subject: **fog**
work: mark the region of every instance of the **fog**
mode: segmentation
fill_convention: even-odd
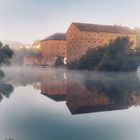
[[[1,125],[0,130],[0,136],[3,138],[8,137],[16,139],[28,139],[32,140],[45,139],[47,138],[55,140],[60,139],[71,139],[71,135],[73,139],[94,139],[98,140],[104,138],[110,140],[116,138],[115,140],[124,140],[129,135],[132,139],[133,133],[138,137],[140,137],[136,130],[139,130],[139,116],[138,106],[140,105],[140,82],[137,73],[110,73],[86,71],[72,71],[65,69],[44,68],[32,67],[3,67],[2,70],[6,73],[3,82],[13,85],[13,90],[6,87],[4,93],[0,91],[0,95],[4,96],[8,95],[9,100],[1,99],[0,105],[0,110],[1,114],[0,119]]]
[[[87,71],[74,70],[70,70],[63,68],[64,69],[55,68],[51,68],[31,67],[27,67],[25,66],[21,67],[15,66],[11,66],[13,67],[2,67],[2,71],[3,70],[5,74],[5,78],[4,79],[5,81],[18,82],[19,78],[21,80],[25,80],[28,82],[41,79],[41,78],[45,78],[46,75],[46,79],[49,78],[48,80],[55,76],[58,79],[56,80],[69,79],[70,81],[71,82],[76,81],[80,81],[86,79],[92,79],[96,81],[101,80],[108,81],[113,80],[115,81],[119,79],[124,79],[125,81],[134,79],[135,77],[138,81],[139,75],[135,72],[105,72]]]

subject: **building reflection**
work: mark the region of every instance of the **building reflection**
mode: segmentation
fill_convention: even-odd
[[[49,68],[45,69],[32,68],[30,69],[21,69],[21,71],[16,70],[16,76],[10,72],[12,71],[6,72],[7,76],[5,78],[4,82],[0,82],[0,101],[5,97],[9,97],[13,91],[13,87],[33,85],[33,87],[41,92],[41,94],[57,102],[64,101],[72,114],[76,114],[96,112],[107,111],[126,109],[132,106],[140,106],[140,80],[136,74],[137,73],[95,73],[91,72],[73,71],[69,71],[64,69],[62,70]],[[13,83],[11,85],[5,83]]]
[[[86,113],[95,112],[108,111],[122,109],[126,109],[130,106],[128,104],[120,106],[122,105],[117,104],[107,96],[104,95],[96,92],[97,91],[88,91],[85,86],[81,83],[73,83],[72,85],[68,85],[68,86],[67,102],[66,103],[68,107],[72,114],[77,114]]]
[[[64,101],[66,100],[67,86],[67,82],[65,78],[63,73],[58,73],[54,71],[50,71],[52,72],[47,73],[42,77],[41,84],[41,94],[42,94],[56,101]]]
[[[5,82],[0,82],[0,101],[4,97],[9,97],[13,90],[12,85],[15,87],[23,85],[23,86],[32,85],[36,90],[40,90],[41,94],[57,102],[61,101],[65,101],[68,108],[72,114],[77,114],[95,112],[108,111],[115,110],[126,109],[132,106],[140,106],[140,80],[135,73],[122,73],[117,74],[113,73],[99,73],[75,71],[70,71],[63,69],[64,70],[54,69],[46,69],[29,69],[18,71],[16,73],[16,77],[14,74],[8,73],[5,79]],[[4,83],[13,83],[11,85]]]
[[[80,73],[61,72],[52,71],[52,72],[47,74],[42,78],[41,83],[41,93],[51,99],[58,102],[59,101],[66,101],[66,104],[72,114],[90,113],[93,112],[109,111],[127,109],[132,106],[136,106],[140,105],[140,83],[135,74],[121,75],[119,76],[115,74],[113,75],[106,75],[106,78],[104,75],[98,74],[94,77],[88,73]]]

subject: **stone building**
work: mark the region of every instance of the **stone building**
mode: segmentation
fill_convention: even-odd
[[[44,64],[54,64],[55,60],[57,56],[61,56],[66,57],[66,34],[64,33],[56,33],[52,35],[41,41],[42,56],[43,58]]]
[[[67,58],[68,62],[70,62],[76,59],[78,59],[84,54],[85,54],[88,49],[97,47],[98,46],[105,45],[109,44],[109,42],[114,40],[118,37],[128,36],[129,37],[131,42],[133,42],[133,47],[137,46],[136,45],[136,35],[135,31],[127,27],[120,26],[102,25],[93,24],[77,23],[72,23],[68,30],[66,34],[67,46]]]

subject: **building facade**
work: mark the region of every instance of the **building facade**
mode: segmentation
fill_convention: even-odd
[[[56,57],[61,56],[66,57],[66,34],[62,33],[56,33],[52,35],[41,41],[41,47],[42,53],[43,63],[46,64],[54,64],[55,62]]]
[[[77,23],[72,23],[68,30],[66,34],[67,46],[67,59],[68,63],[75,60],[80,58],[81,56],[85,54],[88,49],[97,47],[98,46],[106,45],[110,43],[110,41],[112,41],[116,39],[117,37],[121,37],[128,36],[130,40],[133,44],[133,48],[137,47],[136,46],[136,35],[135,31],[127,27],[118,26],[102,25],[93,24]]]

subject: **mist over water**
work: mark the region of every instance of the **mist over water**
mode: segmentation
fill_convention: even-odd
[[[5,79],[11,78],[13,80],[19,78],[23,73],[23,77],[21,78],[26,79],[28,76],[28,79],[37,77],[37,75],[39,79],[39,77],[43,77],[46,73],[46,75],[50,75],[50,79],[51,77],[51,76],[55,75],[57,79],[58,80],[62,79],[62,76],[65,79],[67,79],[69,76],[71,81],[75,80],[90,79],[98,80],[101,79],[107,81],[114,77],[113,81],[114,79],[115,81],[117,76],[117,79],[123,78],[125,79],[130,78],[130,77],[135,75],[136,78],[140,78],[139,77],[136,72],[100,72],[90,71],[82,70],[84,71],[76,70],[59,69],[55,68],[48,68],[30,67],[25,67],[27,66],[21,67],[14,66],[12,67],[3,67],[2,69],[5,73],[6,77]]]
[[[27,67],[11,67],[3,69],[6,75],[2,82],[12,85],[13,89],[10,93],[9,98],[3,98],[0,103],[0,139],[12,138],[15,140],[47,140],[45,139],[53,140],[64,139],[71,140],[71,139],[75,140],[79,139],[83,140],[87,139],[88,140],[94,139],[95,140],[139,140],[140,136],[139,131],[140,127],[140,123],[139,119],[140,115],[139,111],[140,97],[140,81],[137,73],[103,73],[87,71],[70,71],[66,69],[40,68],[34,67],[35,68]]]

